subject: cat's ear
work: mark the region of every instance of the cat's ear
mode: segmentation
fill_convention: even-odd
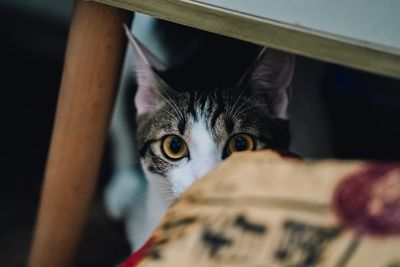
[[[248,97],[254,97],[256,102],[262,102],[271,117],[280,118],[286,118],[286,113],[289,97],[289,92],[294,70],[294,56],[290,54],[270,48],[264,48],[260,53],[254,63],[247,71],[240,81],[238,87],[240,90],[244,90]]]
[[[135,104],[138,116],[144,113],[152,112],[158,109],[163,101],[162,95],[168,90],[169,90],[167,84],[151,69],[154,68],[158,71],[164,71],[167,67],[142,44],[134,37],[128,27],[124,24],[125,31],[133,51],[134,61],[134,65],[138,87],[135,97]]]

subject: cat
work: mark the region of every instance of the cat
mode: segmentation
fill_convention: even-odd
[[[233,153],[269,148],[274,149],[288,149],[290,140],[286,110],[288,105],[290,88],[294,70],[294,56],[271,48],[263,48],[253,63],[232,88],[195,88],[185,92],[179,92],[170,87],[160,76],[160,72],[164,71],[168,68],[131,34],[130,30],[125,28],[134,56],[134,66],[138,88],[134,99],[137,116],[136,143],[142,170],[147,182],[147,192],[135,199],[121,201],[127,193],[135,195],[139,192],[128,189],[135,186],[135,177],[126,173],[114,178],[106,193],[106,205],[112,217],[125,219],[127,234],[132,250],[139,248],[149,237],[172,202],[182,194],[192,184]],[[136,169],[133,176],[141,176]]]

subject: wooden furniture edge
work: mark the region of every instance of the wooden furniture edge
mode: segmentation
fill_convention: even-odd
[[[91,203],[92,196],[94,192],[101,161],[103,149],[108,131],[109,122],[113,110],[114,98],[117,92],[121,67],[125,53],[126,41],[121,24],[131,22],[132,13],[118,8],[84,0],[75,0],[75,4],[70,29],[54,126],[42,189],[40,204],[37,216],[30,254],[27,265],[31,267],[62,267],[73,266],[75,257]]]
[[[265,19],[189,0],[92,0],[98,2],[133,11],[142,13],[173,22],[192,27],[262,45],[268,46],[301,55],[366,71],[394,78],[400,78],[400,49],[393,48],[372,44],[338,36],[334,36]]]

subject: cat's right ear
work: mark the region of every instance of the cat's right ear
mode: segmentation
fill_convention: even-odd
[[[167,67],[158,59],[142,44],[133,36],[129,28],[124,24],[125,31],[133,51],[134,61],[134,65],[138,87],[135,97],[135,104],[138,116],[144,113],[153,112],[159,108],[163,100],[162,96],[168,88],[167,84],[153,71],[152,66],[158,71],[164,71]]]
[[[251,97],[253,96],[254,103],[261,102],[261,105],[265,105],[265,110],[270,117],[285,119],[287,118],[286,114],[289,98],[289,90],[291,86],[294,71],[295,59],[292,54],[270,48],[264,48],[260,53],[251,67],[247,71],[240,81],[237,87],[244,91]]]

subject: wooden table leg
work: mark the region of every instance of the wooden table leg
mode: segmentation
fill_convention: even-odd
[[[132,13],[124,10],[92,2],[81,0],[76,0],[68,43],[63,74],[54,127],[45,175],[40,205],[29,262],[29,266],[36,267],[59,267],[72,265],[81,234],[83,230],[96,182],[104,144],[119,78],[126,41],[124,36],[122,23],[130,24]]]

